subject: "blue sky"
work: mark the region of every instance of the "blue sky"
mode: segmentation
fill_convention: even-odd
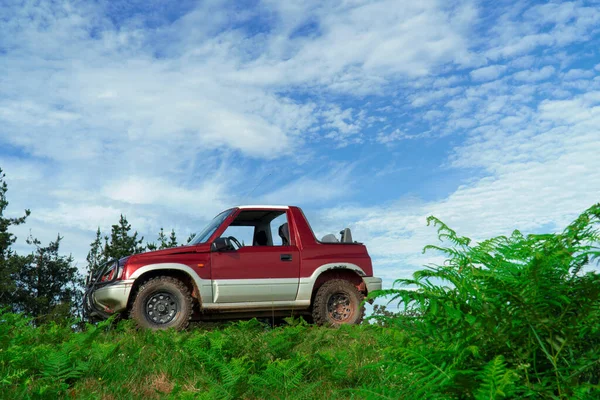
[[[427,215],[436,215],[462,234],[480,239],[521,229],[526,232],[560,229],[600,197],[600,2],[458,1],[244,1],[7,1],[0,4],[0,165],[7,174],[11,215],[27,207],[33,211],[28,223],[17,232],[22,240],[29,232],[47,242],[59,232],[65,237],[63,251],[72,252],[81,266],[98,225],[106,232],[123,212],[137,231],[153,241],[160,227],[175,228],[181,238],[201,228],[218,211],[240,203],[295,204],[304,208],[319,236],[351,226],[355,238],[367,243],[378,273],[387,280],[408,275],[425,263],[441,261],[433,255],[420,255],[421,247],[435,240],[434,231],[424,225]]]

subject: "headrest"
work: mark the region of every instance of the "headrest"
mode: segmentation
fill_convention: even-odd
[[[350,228],[346,228],[340,232],[341,236],[341,242],[346,243],[352,243],[353,241],[353,240]]]
[[[254,245],[263,246],[267,245],[268,243],[268,239],[267,235],[265,231],[262,230],[257,232],[254,238]]]
[[[321,242],[326,243],[339,243],[339,241],[335,235],[331,234],[326,234],[321,240]]]
[[[289,230],[288,223],[284,223],[279,227],[278,232],[282,240],[282,245],[289,245],[290,242],[289,237]]]

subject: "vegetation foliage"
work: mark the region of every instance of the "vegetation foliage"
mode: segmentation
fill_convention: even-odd
[[[372,297],[385,296],[401,304],[403,311],[400,315],[375,317],[411,337],[410,345],[394,348],[380,365],[388,369],[390,374],[400,377],[410,396],[432,398],[432,392],[440,398],[465,398],[486,399],[509,398],[588,399],[600,397],[600,276],[594,268],[600,255],[600,203],[591,207],[559,234],[524,235],[517,230],[509,237],[501,236],[473,245],[470,239],[460,236],[436,218],[430,217],[427,222],[437,227],[439,238],[449,243],[450,247],[430,245],[424,251],[439,251],[447,256],[446,262],[416,272],[412,279],[396,280],[396,288],[375,293]],[[379,394],[389,393],[383,387]]]
[[[357,398],[376,399],[592,399],[600,397],[600,276],[591,268],[600,255],[600,205],[594,205],[559,234],[524,235],[516,231],[509,237],[498,237],[474,244],[431,216],[429,220],[449,247],[427,246],[426,251],[440,251],[447,255],[447,261],[416,272],[412,279],[398,280],[395,288],[370,295],[400,302],[401,313],[393,313],[380,306],[372,318],[377,323],[331,329],[312,326],[289,318],[287,327],[273,327],[255,320],[207,328],[201,325],[184,332],[135,330],[127,321],[112,325],[112,320],[74,333],[72,323],[35,325],[21,314],[0,314],[0,393],[7,398],[100,398],[289,399]]]
[[[11,306],[13,302],[12,296],[16,289],[16,285],[12,276],[20,267],[20,260],[11,247],[16,242],[16,237],[9,230],[11,226],[17,226],[25,223],[26,219],[30,214],[30,210],[25,210],[25,215],[17,218],[9,218],[4,215],[6,209],[9,203],[6,196],[8,190],[8,186],[4,179],[5,175],[0,168],[0,307]]]
[[[397,279],[394,288],[369,294],[370,298],[398,303],[401,312],[393,312],[378,304],[369,324],[331,329],[307,325],[301,320],[287,319],[288,326],[277,327],[255,320],[211,326],[201,324],[184,332],[137,330],[127,321],[83,325],[63,311],[76,300],[76,270],[70,257],[59,255],[60,236],[46,247],[31,237],[29,241],[36,251],[22,257],[10,249],[15,239],[8,228],[24,223],[29,211],[22,218],[5,218],[7,188],[0,170],[0,399],[45,398],[119,399],[126,398],[221,399],[327,399],[347,398],[368,399],[600,399],[600,276],[595,268],[600,257],[600,203],[591,207],[560,233],[527,235],[517,232],[476,243],[458,234],[433,216],[427,222],[437,228],[442,244],[427,246],[424,251],[442,252],[447,262],[416,271],[411,279]],[[87,259],[91,268],[107,258],[143,251],[142,241],[123,216],[112,228],[110,239],[98,232]],[[168,238],[162,230],[154,249],[177,244],[174,232]]]

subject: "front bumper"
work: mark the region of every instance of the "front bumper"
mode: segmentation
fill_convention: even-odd
[[[84,307],[87,315],[92,318],[96,318],[105,319],[114,314],[120,313],[126,310],[129,297],[133,284],[134,280],[124,280],[100,286],[93,287],[85,293],[84,302]]]
[[[364,280],[367,289],[367,293],[370,293],[375,290],[381,290],[382,288],[382,279],[377,277],[363,277],[363,282]]]

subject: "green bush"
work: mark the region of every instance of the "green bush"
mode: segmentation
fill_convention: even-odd
[[[516,230],[510,237],[499,236],[472,246],[470,238],[462,237],[433,216],[427,220],[437,226],[440,239],[449,242],[453,247],[427,246],[425,250],[440,251],[448,257],[444,264],[417,271],[411,279],[397,280],[395,286],[410,286],[417,290],[396,288],[374,293],[370,297],[391,297],[391,301],[399,301],[405,309],[399,317],[377,317],[390,325],[395,325],[412,338],[410,346],[393,348],[381,365],[396,374],[404,377],[406,386],[412,397],[493,399],[500,398],[599,398],[600,360],[600,275],[595,271],[584,272],[585,266],[591,266],[598,258],[600,205],[595,205],[586,211],[561,233],[525,236]]]

